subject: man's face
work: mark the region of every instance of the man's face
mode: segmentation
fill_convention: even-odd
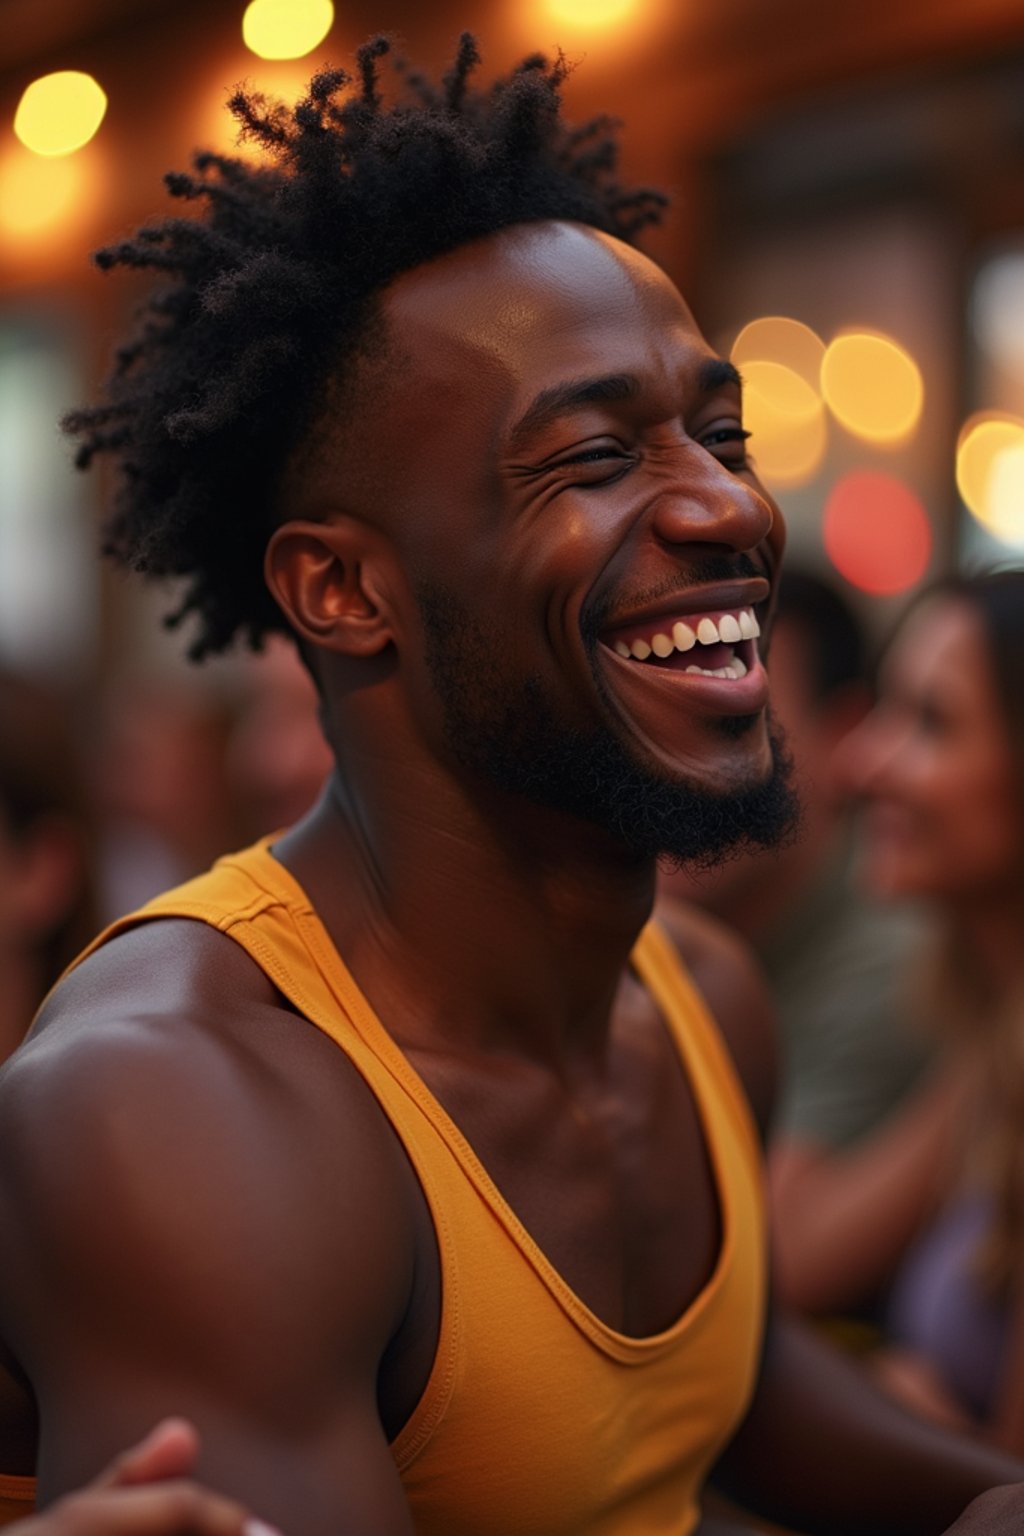
[[[597,823],[640,852],[699,858],[746,839],[771,840],[790,815],[766,720],[767,685],[755,632],[765,623],[784,534],[780,515],[746,463],[738,379],[708,348],[674,286],[654,264],[621,243],[580,226],[550,223],[517,227],[459,250],[400,278],[384,295],[384,323],[401,357],[382,410],[368,429],[367,450],[376,472],[376,493],[415,595],[398,654],[420,731],[440,759],[501,789]]]

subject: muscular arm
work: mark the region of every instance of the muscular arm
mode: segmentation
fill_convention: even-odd
[[[974,1497],[993,1486],[1024,1480],[1024,1463],[976,1442],[921,1421],[880,1395],[859,1368],[798,1321],[775,1316],[769,1327],[760,1384],[749,1416],[717,1467],[714,1481],[747,1508],[797,1530],[829,1536],[930,1536],[948,1527]],[[1016,1519],[1024,1521],[1024,1494],[1016,1507]]]
[[[932,1536],[948,1527],[976,1496],[997,1485],[1024,1480],[1024,1464],[992,1448],[921,1422],[882,1395],[859,1368],[799,1321],[770,1308],[761,1373],[750,1413],[717,1467],[713,1480],[728,1496],[763,1517],[800,1531],[834,1536]],[[668,925],[722,1029],[763,1130],[770,1124],[774,1084],[773,1009],[758,968],[735,938],[701,915],[689,921],[681,909]],[[961,1529],[1008,1530],[1024,1518],[1024,1492],[1001,1501],[999,1518],[989,1528],[984,1509]]]
[[[0,1093],[0,1219],[5,1236],[0,1309],[5,1339],[33,1385],[40,1412],[40,1493],[43,1504],[93,1477],[115,1452],[168,1413],[187,1415],[202,1432],[198,1479],[296,1536],[406,1536],[413,1529],[376,1408],[378,1364],[408,1305],[415,1263],[408,1168],[380,1111],[339,1051],[285,1010],[235,944],[194,924],[141,930],[101,952],[71,979],[42,1030],[6,1075]]]

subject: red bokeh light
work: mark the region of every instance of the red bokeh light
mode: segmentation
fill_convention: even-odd
[[[842,576],[851,584],[872,595],[890,595],[906,590],[921,579],[928,567],[933,543],[931,526],[921,502],[909,487],[892,475],[872,470],[855,470],[836,482],[826,502],[822,531],[826,553]]]

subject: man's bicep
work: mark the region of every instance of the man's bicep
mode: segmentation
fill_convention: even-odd
[[[403,1204],[366,1188],[368,1160],[358,1104],[351,1107],[353,1147],[292,1123],[248,1084],[242,1093],[221,1053],[183,1064],[157,1042],[155,1048],[93,1049],[80,1062],[30,1060],[4,1085],[8,1118],[0,1139],[0,1217],[6,1238],[0,1309],[3,1335],[33,1385],[41,1422],[40,1477],[43,1500],[79,1485],[164,1413],[183,1413],[198,1423],[205,1448],[199,1476],[292,1532],[404,1532],[409,1521],[375,1406],[378,1361],[407,1302],[408,1242],[404,1229],[381,1215]],[[303,1160],[335,1158],[337,1178],[302,1178]],[[344,1176],[350,1165],[361,1173],[359,1191]]]
[[[412,1536],[412,1519],[397,1472],[370,1395],[339,1391],[330,1413],[310,1411],[300,1432],[288,1434],[282,1426],[256,1417],[221,1397],[193,1392],[185,1380],[174,1391],[173,1402],[198,1428],[203,1446],[194,1474],[199,1483],[258,1512],[261,1518],[291,1536]],[[102,1392],[79,1399],[64,1393],[47,1423],[45,1450],[40,1469],[39,1506],[81,1486],[105,1454],[112,1439],[138,1436],[139,1424],[162,1414],[168,1399],[166,1383],[135,1373],[121,1386],[116,1372],[106,1378]],[[89,1424],[102,1419],[94,1432]]]

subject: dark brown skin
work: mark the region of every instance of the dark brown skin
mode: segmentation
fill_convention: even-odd
[[[700,369],[712,357],[671,283],[642,256],[576,226],[535,225],[480,242],[400,278],[383,298],[384,319],[403,359],[356,413],[357,469],[341,476],[329,455],[295,467],[286,520],[267,551],[269,585],[316,657],[340,769],[321,803],[274,850],[302,884],[361,988],[558,1271],[608,1325],[639,1336],[668,1327],[708,1281],[721,1240],[717,1202],[691,1092],[652,1003],[628,973],[628,955],[654,900],[654,866],[601,828],[504,791],[454,758],[425,656],[422,610],[410,577],[443,584],[488,627],[487,680],[535,678],[561,719],[605,730],[656,771],[717,792],[760,783],[770,762],[761,668],[739,684],[638,669],[599,645],[600,690],[580,636],[583,604],[600,597],[615,623],[683,603],[687,612],[765,602],[782,547],[782,520],[743,459],[737,385]],[[42,1501],[76,1487],[166,1412],[185,1414],[203,1430],[196,1476],[295,1536],[409,1536],[413,1526],[387,1446],[425,1387],[437,1339],[440,1279],[433,1232],[416,1178],[378,1105],[337,1047],[295,1015],[231,939],[195,923],[159,922],[114,941],[65,982],[0,1087],[0,1223],[9,1241],[0,1277],[2,1334],[39,1403]],[[1017,1463],[914,1425],[797,1332],[772,1328],[761,1390],[722,1476],[770,1513],[798,1483],[809,1530],[936,1532],[982,1489],[1017,1475]],[[682,919],[676,937],[720,1022],[758,1115],[768,1116],[773,1078],[770,1025],[762,986],[733,943],[708,923]],[[551,384],[628,373],[629,398],[575,406],[509,446],[511,427]],[[28,1470],[31,1398],[15,1379],[6,1413],[10,1472]],[[704,555],[748,553],[760,575],[710,587],[693,576]],[[749,730],[725,731],[724,716],[754,714]]]
[[[121,1454],[88,1486],[55,1502],[47,1512],[15,1525],[16,1536],[280,1536],[273,1528],[250,1518],[241,1506],[201,1487],[188,1479],[200,1446],[194,1427],[178,1418],[160,1422],[140,1444]]]

